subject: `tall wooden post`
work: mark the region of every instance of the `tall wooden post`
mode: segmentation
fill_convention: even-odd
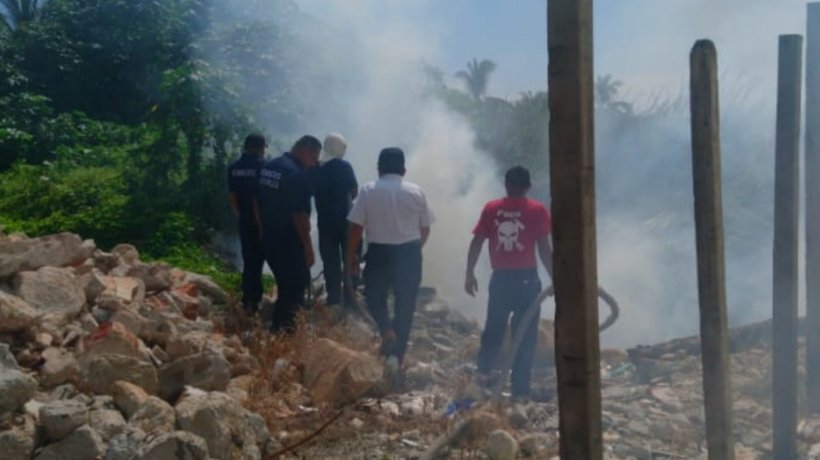
[[[708,40],[701,40],[695,43],[690,56],[691,76],[690,88],[695,214],[702,361],[706,422],[706,433],[709,460],[732,460],[734,456],[733,430],[728,351],[728,327],[726,304],[724,248],[721,182],[720,140],[717,65],[717,55],[714,44]]]
[[[774,235],[773,252],[773,452],[775,460],[794,460],[796,456],[797,403],[797,334],[798,312],[798,237],[799,199],[799,150],[803,37],[799,35],[781,35],[779,39],[778,85],[776,138]]]
[[[601,413],[596,247],[593,80],[593,35],[592,0],[548,0],[548,17],[551,201],[554,217],[554,282],[556,298],[556,315],[555,326],[559,408],[560,455],[563,460],[600,460],[602,456]]]
[[[805,177],[805,196],[806,216],[805,220],[806,248],[806,295],[807,367],[807,401],[809,410],[814,413],[820,412],[820,3],[809,3],[808,12],[806,47],[806,100]]]

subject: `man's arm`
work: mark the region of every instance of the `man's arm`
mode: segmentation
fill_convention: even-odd
[[[474,296],[478,290],[478,284],[474,272],[479,256],[483,247],[484,242],[486,238],[476,235],[475,235],[472,240],[469,247],[465,280],[465,290],[470,296]]]
[[[259,236],[261,240],[262,234],[262,223],[260,207],[258,198],[254,198],[253,201],[254,207],[253,205],[254,211],[254,219],[256,223]]]
[[[553,265],[552,248],[549,236],[545,236],[540,238],[537,242],[538,246],[538,252],[540,259],[551,280],[553,277]]]
[[[236,218],[240,217],[239,216],[239,212],[238,197],[236,193],[235,192],[231,192],[230,194],[229,192],[229,199],[231,208]]]
[[[421,235],[421,246],[424,247],[429,238],[430,233],[432,229],[428,226],[425,227],[421,227],[420,231]]]
[[[357,250],[362,241],[363,229],[361,225],[351,222],[349,227],[348,238],[346,249],[346,256],[345,260],[348,271],[351,275],[357,274],[359,270],[359,263],[357,254]]]

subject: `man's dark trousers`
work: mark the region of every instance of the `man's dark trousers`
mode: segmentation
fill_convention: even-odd
[[[348,231],[348,224],[345,220],[339,223],[319,225],[319,248],[323,266],[323,270],[327,294],[327,305],[341,305],[343,298],[346,304],[350,301],[348,294],[343,292],[342,265],[342,259],[346,247]]]
[[[239,234],[243,261],[242,281],[243,303],[246,309],[251,308],[255,310],[262,298],[263,292],[263,287],[262,276],[265,259],[265,254],[263,250],[259,235],[258,228],[255,222],[245,223],[240,222]]]
[[[273,333],[281,332],[292,333],[295,328],[295,317],[297,313],[304,304],[305,292],[310,281],[310,275],[301,241],[296,237],[291,238],[277,238],[265,245],[265,256],[276,280],[278,296],[275,304],[271,329]]]
[[[368,248],[364,273],[366,300],[370,311],[382,334],[392,329],[396,335],[396,341],[389,353],[397,357],[401,363],[403,360],[412,327],[414,313],[422,275],[422,257],[420,240],[400,245],[369,244]],[[395,298],[394,319],[390,320],[387,303],[388,293],[392,289]]]
[[[537,298],[541,290],[541,285],[536,269],[527,269],[523,270],[494,270],[490,283],[487,318],[484,331],[481,338],[481,347],[478,358],[478,370],[486,374],[500,367],[500,353],[511,314],[512,314],[511,327],[513,338],[524,326],[524,337],[512,363],[512,394],[518,396],[529,395],[532,364],[537,343],[538,325],[540,318],[540,305],[536,306],[537,310],[530,323],[522,326],[521,321],[527,310]]]

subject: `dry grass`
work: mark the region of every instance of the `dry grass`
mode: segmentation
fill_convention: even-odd
[[[273,336],[257,324],[245,339],[245,345],[260,364],[259,370],[253,374],[245,407],[261,415],[274,435],[284,432],[288,433],[287,439],[297,439],[310,433],[336,413],[331,409],[313,407],[306,389],[301,384],[303,365],[300,359],[303,353],[319,338],[328,338],[349,348],[361,351],[372,347],[372,337],[349,337],[333,312],[321,305],[317,305],[313,308],[299,313],[296,320],[297,326],[294,334]],[[349,419],[353,416],[343,418],[323,435],[327,439],[343,438],[350,435]]]

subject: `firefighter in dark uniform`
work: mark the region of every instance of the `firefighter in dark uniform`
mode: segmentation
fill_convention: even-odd
[[[242,155],[228,167],[228,182],[231,207],[238,220],[239,232],[243,262],[242,281],[243,305],[247,314],[252,315],[256,313],[263,294],[262,274],[264,262],[264,256],[260,240],[259,229],[255,218],[254,203],[258,189],[259,177],[259,172],[264,162],[264,158],[267,145],[265,137],[260,134],[250,134],[245,138]]]
[[[304,136],[297,141],[290,151],[274,159],[265,162],[260,172],[257,210],[262,230],[262,243],[265,257],[276,279],[278,291],[271,328],[272,332],[292,332],[296,313],[304,302],[305,291],[310,281],[310,268],[316,260],[310,237],[310,223],[312,188],[308,171],[316,165],[322,148],[320,141],[312,136]]]

